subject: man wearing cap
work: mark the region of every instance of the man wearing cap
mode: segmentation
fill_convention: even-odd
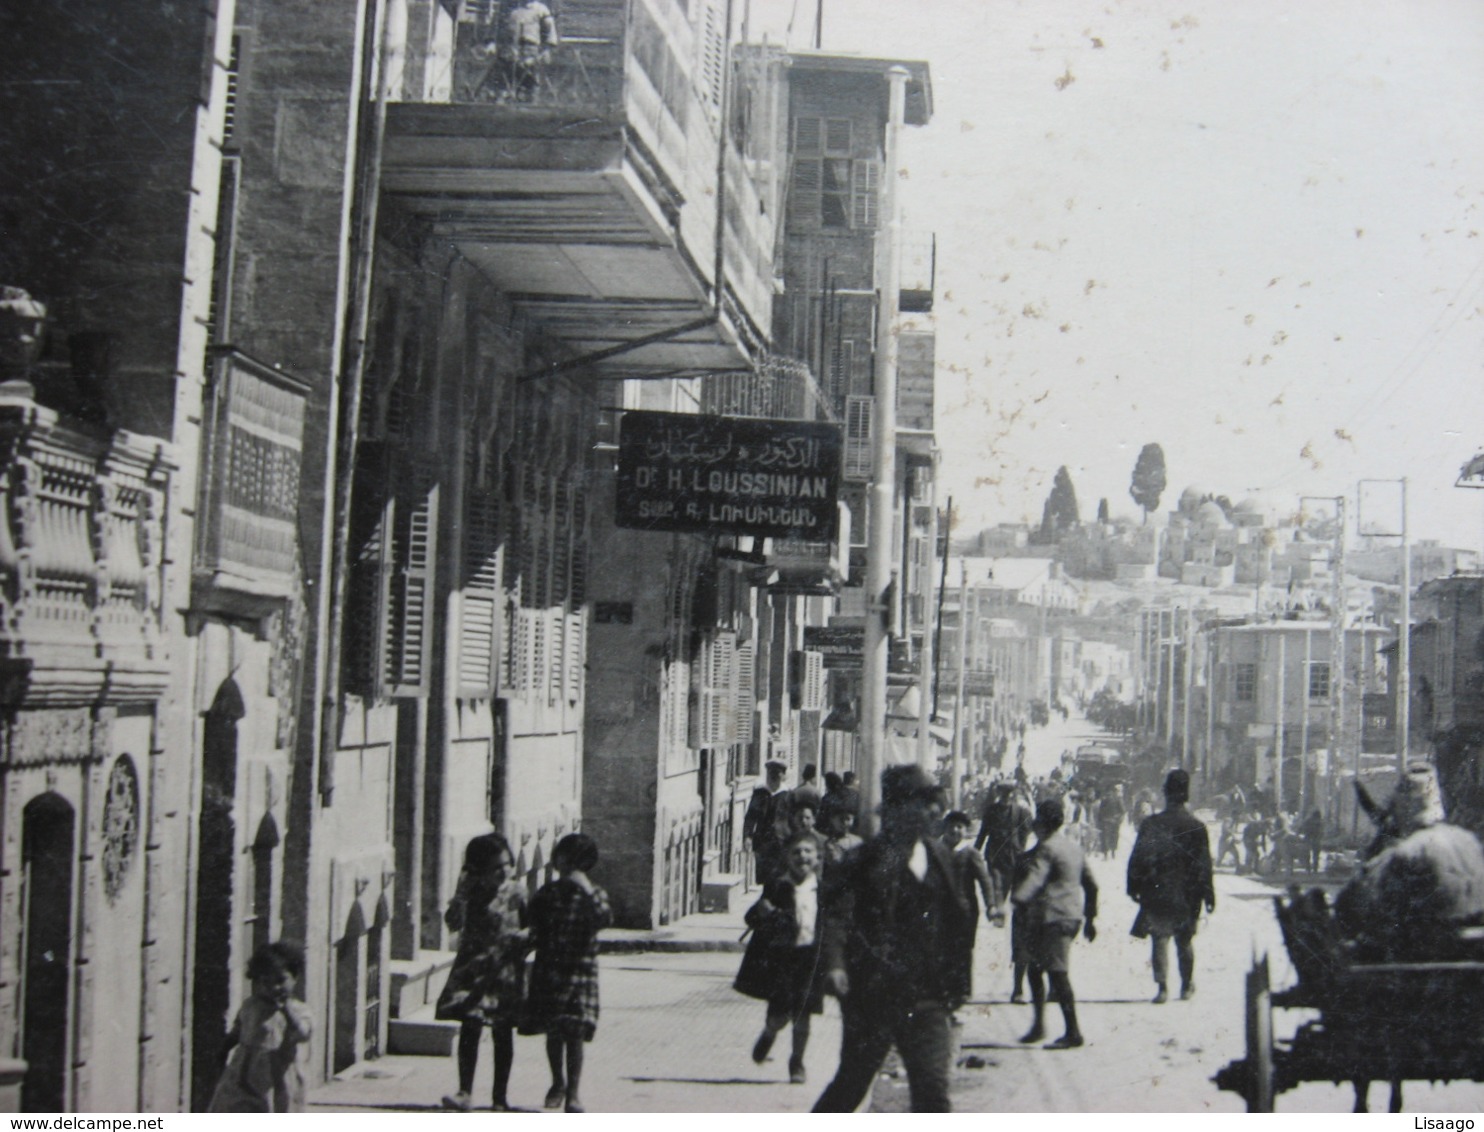
[[[881,775],[880,833],[849,853],[825,875],[821,897],[822,962],[826,989],[840,998],[843,1023],[838,1073],[813,1107],[815,1112],[851,1112],[863,1101],[889,1049],[895,1044],[908,1076],[913,1112],[950,1112],[949,1079],[953,1047],[951,1013],[956,1004],[955,954],[970,915],[950,852],[933,834],[942,810],[942,791],[925,771],[911,764],[888,767]]]
[[[1158,990],[1152,1002],[1163,1005],[1168,999],[1168,944],[1174,937],[1181,983],[1180,998],[1189,999],[1195,992],[1193,939],[1203,903],[1207,912],[1214,912],[1215,900],[1212,863],[1207,829],[1186,807],[1189,797],[1189,774],[1182,769],[1170,770],[1164,784],[1165,810],[1145,818],[1139,827],[1127,870],[1127,893],[1141,907],[1132,932],[1137,937],[1151,937],[1153,974]]]
[[[1357,875],[1338,894],[1334,907],[1342,933],[1358,943],[1362,956],[1372,961],[1395,962],[1447,961],[1465,958],[1459,941],[1458,928],[1484,923],[1484,848],[1471,832],[1447,822],[1435,770],[1425,762],[1410,765],[1385,808],[1368,805],[1369,797],[1362,794],[1362,803],[1381,829]]]
[[[982,849],[988,870],[994,882],[997,906],[1002,907],[1009,898],[1017,860],[1026,847],[1031,833],[1032,815],[1029,809],[1014,796],[1014,784],[1003,780],[993,787],[990,800],[983,810],[979,831],[974,844],[975,850]]]
[[[742,834],[750,840],[755,863],[756,879],[759,883],[766,883],[782,870],[785,831],[788,819],[788,794],[782,787],[788,764],[778,760],[768,760],[765,765],[765,783],[755,787],[744,816]]]

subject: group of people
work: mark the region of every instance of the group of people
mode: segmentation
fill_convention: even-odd
[[[1317,874],[1321,867],[1325,827],[1322,815],[1317,807],[1301,818],[1296,814],[1278,812],[1267,816],[1257,809],[1243,810],[1233,806],[1222,819],[1215,862],[1220,867],[1230,858],[1237,874],[1272,872],[1291,876],[1298,868]]]
[[[612,921],[607,894],[588,877],[599,858],[598,846],[586,833],[570,833],[559,840],[551,853],[554,876],[528,899],[526,885],[515,877],[515,861],[507,840],[496,832],[474,837],[466,848],[463,870],[445,916],[446,926],[460,934],[457,954],[435,1009],[435,1018],[460,1022],[457,1050],[458,1090],[442,1099],[445,1109],[469,1111],[480,1042],[485,1028],[492,1030],[494,1064],[493,1111],[511,1111],[507,1091],[513,1060],[515,1034],[544,1036],[552,1083],[543,1102],[547,1109],[582,1113],[580,1090],[585,1044],[594,1038],[599,1013],[597,934]],[[527,972],[527,953],[535,953]]]
[[[765,887],[746,917],[751,936],[734,984],[737,990],[766,1002],[763,1026],[751,1049],[755,1062],[766,1062],[781,1031],[791,1026],[789,1080],[802,1084],[811,1021],[829,994],[840,999],[843,1031],[839,1068],[815,1104],[815,1111],[851,1111],[862,1101],[888,1050],[895,1045],[907,1072],[914,1111],[947,1111],[954,1014],[971,996],[972,959],[979,918],[1000,926],[1011,907],[1011,953],[1016,970],[1015,1002],[1030,988],[1033,1023],[1021,1039],[1028,1044],[1045,1039],[1044,1007],[1057,1003],[1064,1029],[1046,1048],[1066,1051],[1084,1045],[1070,973],[1071,944],[1079,934],[1090,942],[1097,937],[1098,886],[1081,843],[1067,835],[1064,799],[1051,792],[1028,810],[1011,782],[998,783],[980,818],[978,835],[970,840],[974,821],[965,811],[948,811],[942,786],[915,765],[889,767],[881,776],[880,831],[868,841],[855,836],[838,854],[822,847],[832,839],[795,815],[823,813],[828,826],[837,807],[850,813],[843,779],[813,802],[809,767],[799,788],[786,792],[779,763],[752,802],[748,827]],[[1141,907],[1135,933],[1152,937],[1157,1002],[1167,1001],[1168,943],[1175,940],[1183,998],[1194,994],[1192,939],[1201,910],[1215,910],[1210,850],[1205,827],[1186,810],[1190,779],[1176,770],[1165,781],[1166,808],[1143,825],[1129,863],[1128,890]]]

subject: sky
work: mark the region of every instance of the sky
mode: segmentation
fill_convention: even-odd
[[[1138,514],[1127,488],[1139,449],[1153,441],[1164,449],[1169,484],[1160,509],[1171,509],[1187,484],[1236,500],[1255,495],[1281,514],[1308,496],[1346,496],[1354,533],[1358,481],[1406,479],[1409,534],[1461,547],[1484,547],[1484,492],[1455,488],[1461,465],[1484,448],[1484,35],[1484,5],[1472,0],[1147,0],[1135,3],[1029,0],[824,0],[823,48],[930,62],[935,117],[904,136],[903,226],[938,235],[937,418],[946,494],[952,496],[960,533],[1000,522],[1038,521],[1058,465],[1068,466],[1085,519],[1105,496],[1113,514]],[[816,0],[751,0],[751,37],[810,47]],[[1367,490],[1368,525],[1398,531],[1397,491]]]

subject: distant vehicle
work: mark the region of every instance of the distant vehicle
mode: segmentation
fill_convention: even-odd
[[[1031,702],[1029,709],[1030,723],[1036,726],[1046,726],[1050,720],[1049,708],[1045,701],[1037,699]]]
[[[1100,788],[1127,782],[1129,778],[1129,768],[1122,751],[1116,747],[1104,744],[1089,744],[1078,748],[1074,757],[1075,771],[1078,779]]]

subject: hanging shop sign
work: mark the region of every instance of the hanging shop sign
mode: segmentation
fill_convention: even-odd
[[[861,670],[863,666],[865,629],[863,624],[854,626],[805,626],[803,632],[803,643],[806,650],[818,652],[823,655],[823,664],[826,669]]]
[[[643,411],[625,412],[620,427],[617,482],[616,525],[629,529],[723,533],[820,542],[834,540],[837,527],[842,438],[840,427],[823,422],[717,417]]]

